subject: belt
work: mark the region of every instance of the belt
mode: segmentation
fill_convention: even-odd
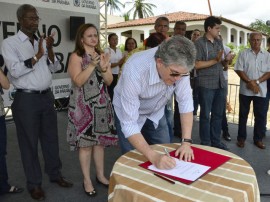
[[[51,90],[49,87],[48,89],[39,91],[38,90],[34,90],[22,89],[17,89],[16,92],[26,93],[33,94],[45,94],[51,91]]]

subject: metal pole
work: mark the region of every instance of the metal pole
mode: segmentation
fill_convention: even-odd
[[[210,14],[212,17],[212,10],[211,9],[210,0],[208,0],[208,5]]]

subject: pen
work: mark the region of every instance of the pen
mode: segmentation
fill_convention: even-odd
[[[167,178],[159,174],[155,173],[154,174],[154,175],[172,184],[176,184],[175,183],[174,181]]]
[[[165,153],[169,158],[170,156],[170,155],[168,151],[167,152],[167,148],[164,148]]]

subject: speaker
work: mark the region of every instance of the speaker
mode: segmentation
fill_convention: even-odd
[[[80,26],[81,25],[85,23],[85,17],[71,16],[70,17],[70,40],[74,40],[76,36],[77,31]]]

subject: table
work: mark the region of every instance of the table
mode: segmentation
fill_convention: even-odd
[[[260,202],[260,196],[259,189],[255,173],[252,167],[244,160],[238,156],[230,152],[211,147],[199,145],[193,145],[191,146],[196,147],[217,153],[231,157],[231,159],[213,171],[205,175],[196,181],[189,185],[176,181],[176,184],[171,184],[155,176],[152,171],[146,170],[138,165],[148,160],[143,155],[136,150],[131,151],[122,156],[116,161],[110,176],[110,180],[108,200],[110,202],[148,202],[152,201],[159,202],[163,201],[174,202],[179,201],[183,202],[190,201],[221,202],[225,201],[246,202]],[[164,147],[171,151],[179,147],[179,144],[160,144],[151,146],[156,152],[164,153]]]

